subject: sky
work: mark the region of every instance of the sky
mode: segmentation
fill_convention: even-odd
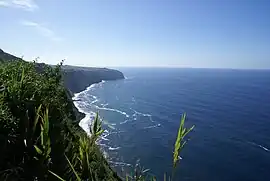
[[[22,57],[27,60],[32,60],[36,58],[41,62],[56,64],[65,58],[65,64],[84,66],[111,67],[182,67],[205,68],[270,68],[270,0],[264,0],[0,0],[0,48],[9,53]]]

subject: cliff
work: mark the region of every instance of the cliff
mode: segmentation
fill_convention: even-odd
[[[76,93],[83,91],[85,89],[92,84],[101,82],[103,80],[113,80],[124,79],[124,77],[123,73],[117,70],[110,69],[104,68],[79,67],[71,66],[63,66],[64,76],[64,84],[71,92]]]
[[[67,89],[66,92],[69,99],[67,100],[72,101],[72,97],[74,93],[77,93],[82,91],[92,84],[101,82],[103,80],[111,80],[124,79],[124,76],[122,72],[116,70],[104,68],[84,67],[79,67],[67,65],[64,65],[63,67],[62,65],[63,82],[66,89]],[[0,50],[0,62],[3,61],[22,60],[22,59],[10,54],[5,52],[1,49]],[[76,107],[72,103],[73,111],[75,112],[76,120],[78,121],[82,119],[85,115],[84,114],[79,112]],[[36,69],[38,73],[44,72],[44,70],[46,66],[47,65],[43,63],[39,63],[37,64],[36,65]],[[52,65],[50,66],[54,67],[56,66]]]
[[[111,80],[124,79],[124,76],[122,72],[116,70],[104,68],[84,67],[79,67],[67,65],[63,65],[65,66],[62,66],[63,82],[66,89],[66,93],[70,102],[72,102],[72,98],[74,93],[77,93],[82,91],[92,84],[101,82],[103,80]],[[4,52],[1,48],[0,51],[0,62],[2,61],[23,60],[11,54]],[[79,112],[77,108],[72,104],[71,104],[77,121],[81,120],[85,115],[83,113]],[[38,73],[44,72],[44,70],[46,66],[47,65],[43,63],[39,63],[37,64],[36,65],[36,69]],[[53,64],[52,67],[54,67]]]
[[[1,49],[0,50],[0,61],[3,60],[15,60],[22,59],[15,56],[5,52]]]
[[[105,68],[85,67],[81,67],[66,65],[64,65],[63,67],[62,65],[64,86],[73,93],[77,93],[82,91],[92,84],[101,82],[103,80],[113,80],[124,79],[124,77],[123,73],[117,70]],[[5,52],[1,49],[0,50],[0,59],[7,61],[10,60],[20,59],[20,58]],[[39,63],[37,67],[38,72],[42,72],[44,68],[45,64],[43,63]]]

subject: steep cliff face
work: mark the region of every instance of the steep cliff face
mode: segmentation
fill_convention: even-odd
[[[117,70],[110,69],[104,68],[89,68],[81,67],[67,66],[63,66],[64,76],[64,85],[70,90],[74,93],[77,93],[82,91],[92,84],[101,82],[103,80],[113,80],[124,79],[124,77],[123,73]]]

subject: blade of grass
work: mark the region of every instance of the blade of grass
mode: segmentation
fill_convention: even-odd
[[[40,117],[40,113],[39,115],[42,105],[40,105],[37,110],[36,112],[36,116],[33,124],[33,132],[32,130],[33,133],[32,134],[36,133],[35,132],[37,123]]]
[[[177,163],[180,159],[180,153],[182,149],[183,149],[187,142],[187,141],[184,140],[185,136],[193,130],[195,126],[193,125],[191,128],[187,129],[184,126],[186,115],[185,113],[184,113],[181,118],[180,125],[178,131],[177,137],[175,143],[173,157],[173,164],[172,177],[171,177],[173,181],[173,178],[174,174],[177,164]]]
[[[81,181],[81,180],[78,174],[73,166],[65,154],[65,157],[68,162],[68,163],[70,166],[77,179],[77,181]]]
[[[48,169],[49,173],[50,173],[60,180],[62,181],[66,181],[63,179],[59,176],[53,172],[49,170]]]

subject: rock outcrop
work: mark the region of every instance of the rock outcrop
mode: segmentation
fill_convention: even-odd
[[[63,66],[64,76],[64,84],[71,92],[76,93],[83,91],[85,89],[92,84],[101,82],[103,80],[113,80],[124,79],[124,77],[123,73],[117,70],[104,68],[89,68],[83,67],[67,66]]]

